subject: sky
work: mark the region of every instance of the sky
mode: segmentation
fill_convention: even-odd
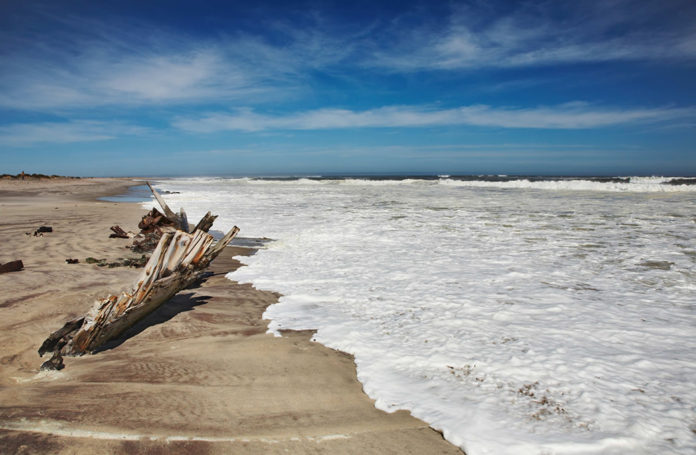
[[[413,174],[696,175],[696,4],[693,0],[509,1],[297,1],[270,2],[200,1],[0,1],[0,173],[33,172],[64,175],[99,176]]]

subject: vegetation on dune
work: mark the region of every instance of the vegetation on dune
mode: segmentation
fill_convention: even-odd
[[[11,180],[25,180],[29,179],[33,180],[50,179],[80,179],[80,177],[53,175],[49,175],[38,173],[27,174],[27,173],[22,172],[16,175],[8,174],[1,174],[0,179]]]

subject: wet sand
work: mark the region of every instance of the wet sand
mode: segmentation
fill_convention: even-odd
[[[255,250],[230,246],[210,267],[211,275],[195,289],[184,290],[100,353],[65,359],[66,368],[58,372],[37,372],[42,360],[36,351],[46,336],[71,318],[83,314],[98,297],[127,288],[138,273],[138,268],[101,268],[83,261],[88,256],[111,259],[137,256],[125,248],[129,240],[108,238],[112,224],[134,232],[144,211],[136,204],[95,201],[96,196],[123,193],[133,182],[121,178],[61,182],[0,182],[0,262],[23,259],[25,270],[0,275],[0,453],[409,453],[418,454],[463,453],[423,422],[402,411],[390,415],[376,409],[357,380],[352,357],[309,341],[310,333],[288,332],[281,338],[266,334],[265,308],[277,301],[277,294],[227,280],[224,276]],[[24,235],[43,225],[53,226],[53,232],[37,237]],[[65,258],[79,258],[80,264],[66,265]]]

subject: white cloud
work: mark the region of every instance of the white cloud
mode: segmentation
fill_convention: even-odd
[[[306,68],[322,66],[332,59],[341,58],[342,52],[331,53],[326,40],[319,42],[320,38],[303,35],[309,41],[299,41],[300,36],[282,45],[271,45],[262,37],[238,33],[233,36],[219,34],[212,38],[196,38],[150,26],[138,25],[121,28],[74,19],[69,25],[70,32],[55,33],[49,36],[40,35],[16,37],[0,32],[0,40],[10,41],[15,39],[19,44],[0,54],[3,69],[0,73],[0,107],[24,109],[50,109],[110,106],[136,106],[148,104],[194,104],[198,103],[286,97],[293,96],[300,85]]]
[[[445,23],[426,23],[404,33],[401,25],[385,32],[393,44],[389,49],[374,44],[369,63],[375,67],[396,71],[443,70],[469,70],[479,68],[503,68],[561,64],[618,61],[696,60],[696,30],[693,26],[694,10],[687,2],[674,2],[668,5],[630,0],[620,0],[612,2],[578,3],[574,4],[569,2],[521,3],[506,9],[506,15],[495,14],[490,18],[486,17],[487,7],[475,9],[463,7],[453,13]]]
[[[113,123],[90,121],[72,121],[68,122],[19,123],[0,126],[0,145],[9,146],[27,146],[44,143],[69,143],[103,141],[126,135],[139,135],[146,134],[149,130],[143,127],[118,123]]]
[[[90,48],[80,49],[76,57],[67,52],[54,52],[49,55],[15,55],[5,59],[7,71],[0,74],[0,106],[24,109],[91,107],[109,105],[139,105],[149,103],[183,103],[217,99],[231,99],[265,91],[264,83],[251,72],[236,66],[218,49],[197,48],[195,43],[188,48],[168,50],[152,49],[133,49],[127,52],[117,49],[102,49]]]
[[[117,93],[140,100],[183,99],[200,96],[208,87],[211,74],[222,69],[223,65],[217,55],[193,52],[188,54],[167,56],[152,56],[126,59],[111,66],[111,71],[98,80],[95,87],[102,88],[105,92]]]
[[[531,108],[501,108],[484,105],[474,105],[448,109],[435,109],[417,106],[390,106],[361,111],[341,109],[320,109],[283,115],[262,115],[246,109],[232,114],[214,113],[198,117],[178,118],[174,123],[174,127],[191,132],[204,133],[229,130],[246,131],[277,130],[317,130],[326,129],[452,126],[460,125],[513,128],[562,129],[583,129],[644,122],[660,122],[672,119],[693,118],[696,113],[694,108],[654,108],[616,109],[598,108],[579,101],[555,106],[546,106]]]

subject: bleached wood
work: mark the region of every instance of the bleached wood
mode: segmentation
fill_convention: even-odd
[[[201,262],[205,268],[222,250],[223,248],[227,246],[232,239],[236,236],[239,231],[239,227],[234,226],[224,237],[213,246],[209,249],[202,253],[201,258],[202,258]]]
[[[173,221],[178,221],[178,216],[171,210],[162,197],[151,185],[149,182],[145,182],[151,191],[163,210],[165,216]]]
[[[106,342],[119,336],[127,329],[165,302],[181,290],[189,286],[199,279],[208,265],[229,243],[239,231],[236,226],[215,244],[212,235],[199,229],[190,234],[181,230],[164,233],[143,271],[131,288],[117,295],[113,295],[98,300],[84,317],[68,322],[64,327],[50,335],[39,350],[40,356],[49,351],[63,355],[79,355],[94,351]]]

